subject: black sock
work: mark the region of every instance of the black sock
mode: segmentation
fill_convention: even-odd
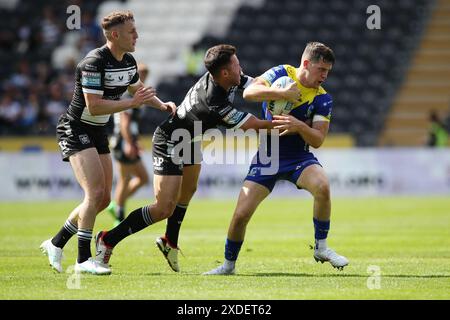
[[[92,236],[92,230],[86,229],[79,229],[77,233],[78,237],[78,257],[77,262],[80,263],[84,262],[90,258],[91,256],[91,252],[90,247]]]
[[[118,226],[107,232],[103,239],[107,245],[114,247],[118,243],[124,238],[145,228],[153,223],[150,215],[149,206],[144,206],[146,207],[139,208],[131,212],[126,219],[121,222]]]
[[[167,219],[166,232],[165,236],[167,240],[168,240],[170,244],[176,247],[178,246],[178,239],[181,226],[183,220],[187,209],[187,206],[177,205],[172,215]]]
[[[70,220],[66,220],[65,224],[64,225],[58,233],[53,237],[51,241],[53,245],[59,248],[63,248],[71,237],[75,234],[77,233],[78,229]]]

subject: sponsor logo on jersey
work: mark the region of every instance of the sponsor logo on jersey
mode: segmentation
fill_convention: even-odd
[[[84,70],[85,69],[89,71],[97,71],[97,66],[89,64],[85,64],[84,66]]]
[[[162,157],[153,157],[153,165],[155,169],[160,170],[161,168],[161,166],[164,160]]]
[[[226,108],[222,108],[220,109],[219,107],[218,111],[219,115],[223,117],[224,116],[228,114],[229,112],[233,110],[233,107],[228,105],[229,106],[224,107]]]
[[[82,86],[89,86],[100,87],[101,85],[101,73],[99,72],[82,71]]]
[[[135,69],[125,70],[105,70],[105,86],[107,87],[124,86],[128,86],[131,81],[135,75],[136,73],[136,69],[134,68]]]
[[[231,125],[237,124],[241,120],[244,115],[244,112],[233,109],[223,118],[223,121]]]

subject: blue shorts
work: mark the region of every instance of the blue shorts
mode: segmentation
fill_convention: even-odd
[[[264,168],[268,168],[271,164],[263,164],[258,161],[250,166],[248,173],[245,180],[252,181],[264,186],[265,186],[271,193],[275,185],[278,180],[286,180],[291,182],[296,185],[299,178],[304,169],[311,165],[316,164],[321,166],[318,160],[310,153],[304,157],[300,159],[279,159],[279,167],[276,173],[268,175],[261,171]],[[256,154],[255,159],[258,159],[257,156]],[[302,189],[298,187],[298,185],[297,188]]]

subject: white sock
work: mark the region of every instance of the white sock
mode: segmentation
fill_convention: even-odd
[[[237,261],[232,261],[225,259],[224,263],[223,265],[225,269],[230,270],[234,269],[235,267],[235,262]]]
[[[327,248],[327,244],[326,239],[317,239],[315,240],[316,244],[316,247],[315,245],[316,250],[321,251],[326,249]]]

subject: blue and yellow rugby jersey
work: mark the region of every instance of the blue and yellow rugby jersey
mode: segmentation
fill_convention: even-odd
[[[317,88],[306,88],[296,79],[296,68],[290,65],[280,65],[270,69],[263,74],[260,78],[266,81],[267,85],[271,86],[274,81],[283,76],[288,76],[296,82],[301,92],[301,99],[294,106],[289,114],[300,120],[310,124],[315,121],[330,121],[331,117],[332,103],[332,97],[320,86]],[[299,134],[291,135],[281,136],[279,141],[280,153],[280,159],[293,158],[302,158],[309,153],[309,146]],[[267,120],[271,120],[272,116],[267,107],[268,103],[265,100],[262,105],[262,117]]]

